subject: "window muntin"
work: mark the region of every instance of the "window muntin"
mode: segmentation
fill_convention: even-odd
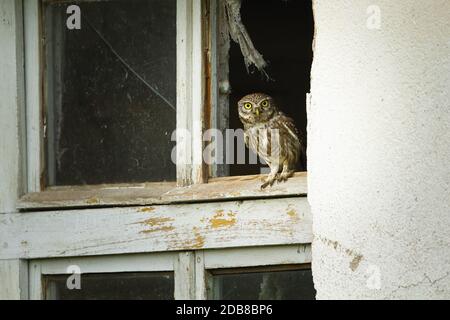
[[[176,180],[176,168],[171,158],[172,150],[176,143],[172,141],[172,133],[176,127],[176,0],[113,0],[115,1],[76,2],[81,10],[81,30],[70,30],[66,26],[68,3],[44,3],[43,10],[45,65],[45,85],[46,91],[44,101],[47,119],[47,186],[71,185],[93,185],[107,183],[126,183],[172,181]]]

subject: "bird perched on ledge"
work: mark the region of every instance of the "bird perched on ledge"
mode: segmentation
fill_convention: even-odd
[[[297,129],[292,119],[288,117],[280,111],[272,97],[263,93],[254,93],[244,96],[238,103],[238,110],[240,119],[244,126],[244,137],[247,147],[260,156],[270,166],[270,173],[263,183],[261,187],[263,189],[273,185],[276,181],[281,182],[285,181],[295,173],[296,165],[304,149],[304,139]]]

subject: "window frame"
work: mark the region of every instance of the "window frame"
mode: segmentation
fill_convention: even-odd
[[[209,166],[203,161],[203,152],[205,144],[202,137],[206,129],[213,128],[223,129],[227,93],[221,93],[220,83],[227,80],[227,66],[222,61],[228,57],[226,51],[229,45],[225,43],[220,35],[220,25],[224,23],[222,9],[217,0],[209,0],[195,1],[191,0],[177,1],[177,130],[186,130],[191,133],[190,139],[177,138],[177,182],[160,182],[51,187],[44,187],[46,123],[42,93],[44,79],[41,42],[41,0],[24,1],[26,113],[27,165],[27,193],[18,200],[18,210],[24,210],[64,208],[68,209],[125,205],[153,205],[199,201],[234,200],[257,199],[268,197],[307,196],[307,172],[299,172],[285,184],[277,185],[265,190],[260,189],[261,175],[234,177],[217,177],[227,173],[226,166],[215,165]],[[230,180],[233,186],[230,190]]]
[[[212,272],[223,269],[238,273],[242,272],[243,268],[250,268],[257,267],[268,270],[284,268],[295,265],[304,268],[309,268],[311,261],[311,247],[308,243],[304,245],[274,246],[255,248],[238,248],[214,250],[201,250],[181,252],[151,253],[93,257],[82,257],[32,260],[29,262],[30,268],[30,291],[29,295],[31,300],[42,300],[46,298],[44,276],[53,275],[72,275],[68,270],[68,266],[78,266],[81,271],[81,282],[83,274],[104,274],[134,272],[174,272],[174,300],[182,300],[186,299],[203,300],[212,299]]]
[[[296,266],[308,268],[311,263],[311,245],[307,244],[301,245],[292,245],[249,248],[234,248],[218,250],[212,250],[196,251],[196,299],[201,300],[208,300],[213,299],[213,273],[225,269],[229,272],[238,273],[245,273],[245,268],[278,269],[284,266]]]
[[[186,166],[177,170],[178,182],[170,185],[156,183],[52,188],[41,190],[41,174],[44,119],[42,113],[40,50],[39,0],[26,0],[12,10],[18,27],[23,24],[24,30],[18,29],[13,32],[17,39],[17,48],[24,46],[24,65],[18,62],[13,71],[18,78],[24,77],[24,93],[17,96],[25,101],[23,111],[19,100],[15,108],[27,115],[20,118],[17,145],[27,147],[20,155],[20,166],[28,167],[23,174],[19,172],[16,177],[20,184],[19,193],[24,189],[23,196],[14,194],[10,212],[0,215],[0,261],[17,261],[20,271],[21,290],[26,294],[38,277],[28,280],[27,276],[33,273],[33,263],[44,260],[50,263],[59,259],[85,259],[91,257],[107,270],[108,256],[126,257],[132,254],[151,255],[166,251],[179,257],[176,265],[188,271],[178,290],[188,299],[205,296],[207,291],[193,291],[193,284],[208,277],[208,266],[201,268],[192,264],[202,255],[211,257],[213,251],[219,255],[234,250],[267,250],[266,256],[277,255],[276,251],[288,246],[310,246],[312,239],[312,219],[307,197],[307,173],[298,173],[286,183],[274,186],[271,190],[260,190],[261,176],[228,177],[207,179],[209,175],[203,162],[199,167]],[[205,37],[205,5],[218,6],[216,0],[177,0],[177,26],[186,32],[177,35],[177,40],[185,43],[184,47],[176,47],[180,55],[189,57],[189,64],[204,67],[211,57],[210,45],[205,45],[206,38],[211,43],[213,36]],[[218,84],[212,75],[208,83],[202,73],[189,73],[192,68],[183,70],[177,81],[197,83],[179,94],[184,97],[185,112],[181,112],[177,121],[188,128],[196,128],[197,136],[182,146],[184,151],[202,151],[203,143],[200,138],[210,119],[203,119],[207,107],[213,108],[218,99],[212,99],[207,106],[204,95],[215,87],[217,97]],[[163,223],[160,227],[151,225],[154,217]],[[195,101],[200,101],[195,112],[191,112]],[[205,90],[206,82],[212,87]],[[214,25],[208,17],[207,24]],[[192,41],[185,41],[197,34]],[[215,10],[208,12],[213,17]],[[93,226],[102,228],[93,230]]]

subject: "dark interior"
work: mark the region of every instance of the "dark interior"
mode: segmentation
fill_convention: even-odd
[[[272,80],[268,80],[257,70],[252,70],[248,73],[238,44],[232,42],[230,53],[230,80],[232,91],[230,98],[230,129],[242,128],[236,107],[239,100],[245,95],[255,92],[263,92],[272,96],[277,102],[283,112],[295,120],[297,128],[306,135],[307,118],[306,113],[306,95],[310,90],[310,72],[313,58],[312,45],[314,30],[313,14],[311,0],[244,0],[242,4],[241,13],[242,19],[256,47],[264,57],[269,64],[266,70]],[[230,176],[240,175],[260,174],[263,164],[235,164],[230,166]],[[303,166],[299,160],[298,171],[306,170],[306,160]]]
[[[130,183],[168,181],[176,181],[176,167],[170,157],[175,144],[171,138],[176,126],[176,0],[122,0],[117,1],[92,1],[79,3],[82,14],[81,30],[69,30],[65,25],[67,17],[66,10],[69,3],[49,3],[44,10],[47,87],[46,103],[49,115],[47,168],[48,172],[48,185],[87,185],[107,183]],[[136,72],[143,80],[139,79],[132,70]],[[170,102],[165,102],[161,96]]]

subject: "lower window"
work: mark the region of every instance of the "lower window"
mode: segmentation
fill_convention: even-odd
[[[311,261],[311,245],[299,245],[297,246],[281,246],[176,252],[139,254],[129,254],[110,256],[35,260],[30,262],[30,298],[36,300],[152,300],[193,299],[236,300],[307,300],[314,299],[315,295],[310,265]]]

